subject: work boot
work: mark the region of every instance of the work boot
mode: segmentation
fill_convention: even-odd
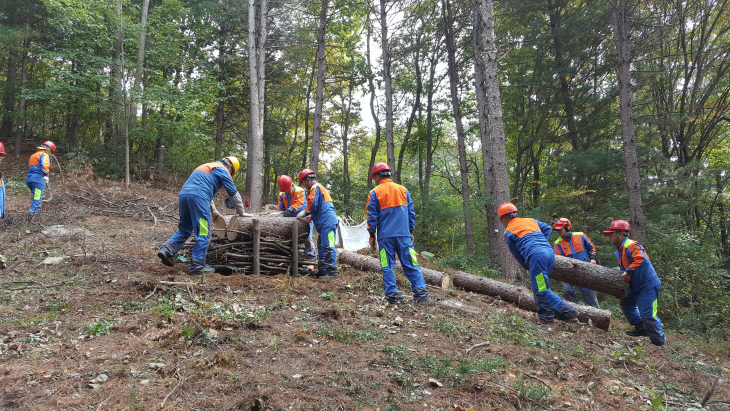
[[[424,303],[429,301],[429,294],[426,288],[421,287],[413,290],[413,296],[414,302],[419,303]]]
[[[657,321],[652,317],[643,317],[642,322],[649,338],[652,344],[659,346],[663,346],[665,341],[665,337],[661,329],[657,325]]]
[[[626,331],[625,333],[627,336],[638,337],[645,336],[649,336],[648,332],[642,322],[642,324],[635,325],[633,330]]]
[[[319,279],[327,279],[334,278],[338,277],[339,272],[335,269],[328,269],[319,272],[322,274],[317,277]]]
[[[402,302],[403,300],[403,296],[398,292],[391,292],[393,293],[386,294],[386,296],[388,304],[394,305]]]
[[[560,320],[565,322],[569,322],[580,314],[570,303],[564,303],[560,309],[556,316]]]
[[[174,262],[173,257],[160,250],[157,254],[157,257],[161,259],[161,262],[165,265],[170,266],[174,266]]]
[[[189,275],[197,275],[214,273],[216,271],[211,267],[207,267],[205,263],[205,259],[198,259],[192,258],[189,269]]]

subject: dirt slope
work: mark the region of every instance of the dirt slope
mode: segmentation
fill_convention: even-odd
[[[0,409],[111,409],[372,410],[607,409],[690,408],[700,401],[718,378],[727,378],[729,358],[711,356],[692,350],[692,344],[669,330],[668,346],[657,349],[646,340],[624,337],[625,323],[615,320],[608,333],[579,323],[539,325],[536,316],[495,299],[453,290],[430,289],[434,302],[426,305],[405,304],[394,307],[386,305],[379,273],[360,272],[344,266],[338,279],[320,281],[307,277],[210,276],[191,278],[184,274],[186,266],[165,267],[155,257],[156,250],[175,228],[176,190],[139,184],[130,189],[70,173],[63,180],[52,176],[54,199],[44,205],[44,216],[30,224],[24,219],[30,196],[22,187],[23,163],[1,165],[9,187],[9,217],[0,223],[0,251],[9,259],[9,268],[0,272]],[[720,381],[709,402],[730,399],[727,382]],[[67,257],[58,263],[42,263],[49,257]],[[410,289],[405,278],[398,278],[402,292]],[[47,231],[53,225],[63,225],[67,231]]]

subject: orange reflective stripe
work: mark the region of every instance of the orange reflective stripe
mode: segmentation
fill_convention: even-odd
[[[373,190],[376,193],[381,210],[393,207],[403,206],[407,207],[407,196],[405,187],[394,183],[391,179],[386,178],[381,180],[380,184]]]
[[[541,232],[541,231],[535,220],[531,218],[516,218],[512,219],[508,225],[507,230],[515,235],[520,238],[524,237],[527,234],[534,232]]]
[[[582,241],[582,236],[580,235],[572,235],[572,239],[571,239],[574,251],[577,253],[584,251],[584,249]]]
[[[197,171],[201,171],[207,173],[205,174],[210,174],[213,168],[220,167],[224,167],[219,163],[214,163],[207,163],[199,166],[194,170]]]
[[[39,151],[31,155],[31,156],[29,160],[29,166],[34,166],[39,165],[40,160],[40,156],[44,154],[44,151]]]
[[[628,249],[632,255],[633,261],[628,268],[635,269],[639,267],[643,261],[643,254],[641,248],[638,244],[634,243],[628,247]]]
[[[304,190],[300,188],[297,188],[293,194],[291,194],[289,207],[290,206],[296,208],[294,209],[299,209],[304,202]]]

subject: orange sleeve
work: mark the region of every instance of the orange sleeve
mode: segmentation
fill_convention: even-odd
[[[644,258],[644,254],[641,248],[635,242],[629,246],[629,250],[631,253],[633,261],[628,268],[634,270],[638,269],[643,262]]]
[[[293,194],[290,206],[294,207],[295,209],[299,209],[302,205],[304,202],[304,191],[295,191],[295,193]]]

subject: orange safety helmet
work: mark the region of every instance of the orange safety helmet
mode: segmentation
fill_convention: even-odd
[[[299,182],[301,185],[302,180],[307,177],[312,176],[312,178],[316,178],[316,173],[312,170],[308,168],[306,168],[301,171],[298,176]]]
[[[46,149],[46,148],[51,150],[53,155],[54,152],[55,154],[56,146],[52,141],[51,141],[46,141],[38,148]]]
[[[613,220],[610,226],[609,230],[602,231],[605,236],[609,236],[611,235],[616,231],[621,230],[629,232],[631,232],[630,224],[627,221],[623,220]]]
[[[518,211],[517,207],[512,203],[511,202],[507,202],[502,204],[498,207],[498,214],[499,218],[501,218],[507,214]]]
[[[4,146],[2,142],[0,142],[0,154],[4,155],[7,154],[4,149]]]
[[[377,174],[383,171],[391,172],[392,171],[388,164],[384,162],[380,162],[376,164],[375,164],[371,172],[371,180]]]
[[[569,219],[565,218],[559,218],[553,225],[557,230],[562,229],[562,228],[567,226],[569,230],[572,230],[572,225]]]
[[[287,175],[282,175],[278,180],[278,187],[281,192],[288,193],[291,187],[293,181],[291,177]]]

